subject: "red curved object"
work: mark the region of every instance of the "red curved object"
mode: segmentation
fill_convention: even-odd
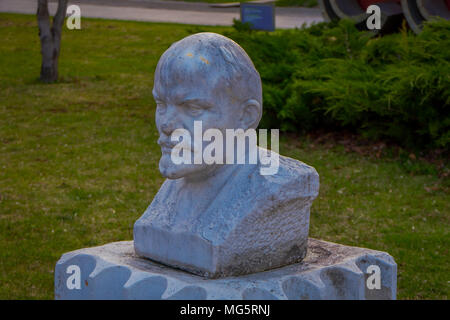
[[[373,5],[371,4],[384,3],[393,2],[400,3],[400,0],[358,0],[358,2],[362,9],[366,10],[368,6]],[[447,1],[450,5],[450,0],[448,0]]]
[[[396,0],[358,0],[359,5],[365,10],[366,10],[368,6],[374,4],[378,3],[395,2],[399,3],[402,1]],[[445,2],[449,11],[450,11],[450,0],[445,0]]]

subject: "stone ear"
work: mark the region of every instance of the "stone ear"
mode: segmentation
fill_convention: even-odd
[[[246,130],[249,128],[257,128],[262,116],[262,109],[260,104],[257,100],[253,99],[249,99],[243,104],[241,116],[240,120],[241,122],[242,128]]]

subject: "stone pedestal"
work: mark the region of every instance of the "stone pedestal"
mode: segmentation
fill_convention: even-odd
[[[243,276],[214,279],[208,279],[179,270],[136,256],[132,241],[110,243],[103,246],[82,249],[64,254],[55,266],[55,299],[207,299],[211,300],[222,299],[396,299],[397,266],[392,257],[387,253],[363,248],[347,246],[309,238],[307,256],[302,262],[271,270]]]

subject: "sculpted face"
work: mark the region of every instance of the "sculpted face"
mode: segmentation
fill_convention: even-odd
[[[159,165],[159,169],[164,176],[170,179],[177,179],[182,177],[197,178],[204,178],[217,170],[219,165],[197,164],[174,164],[171,158],[172,147],[178,142],[171,141],[171,135],[175,129],[186,129],[194,138],[194,121],[202,121],[203,132],[210,128],[218,129],[225,135],[225,129],[243,128],[245,130],[252,126],[256,127],[261,115],[261,106],[254,100],[243,97],[236,96],[230,83],[229,69],[225,68],[229,62],[225,61],[219,51],[224,50],[225,54],[229,53],[227,49],[217,49],[201,45],[202,39],[206,36],[220,37],[219,40],[228,39],[214,34],[200,34],[198,38],[191,36],[175,44],[165,52],[158,64],[155,74],[153,93],[157,105],[156,114],[156,124],[159,134],[158,143],[161,147],[162,155]],[[204,142],[204,147],[208,143]]]

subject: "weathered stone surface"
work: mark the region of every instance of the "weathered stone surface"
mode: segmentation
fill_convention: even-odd
[[[269,153],[276,169],[272,175],[261,174],[267,163],[228,163],[227,159],[237,158],[234,146],[228,148],[228,139],[216,150],[217,162],[177,163],[173,159],[173,151],[180,149],[172,138],[175,131],[184,130],[192,137],[212,129],[224,138],[229,130],[252,130],[257,127],[262,115],[262,86],[260,76],[249,57],[241,47],[230,39],[214,33],[199,33],[185,38],[173,44],[161,57],[156,69],[153,93],[157,106],[155,120],[159,135],[158,143],[161,147],[162,154],[159,164],[160,171],[167,179],[142,217],[134,225],[134,243],[137,254],[171,266],[210,278],[253,273],[298,262],[305,256],[308,235],[310,207],[319,190],[319,177],[315,169],[299,161],[281,156],[273,150]],[[209,141],[201,141],[183,150],[192,158],[202,154],[200,150],[208,146]],[[199,134],[195,128],[195,122],[203,124]],[[256,137],[254,149],[260,155],[264,149],[256,147]],[[249,149],[244,159],[249,159]]]
[[[177,210],[178,190],[183,189],[183,180],[166,180],[151,204],[134,226],[134,243],[137,254],[204,276],[211,278],[252,273],[301,261],[305,255],[309,227],[310,207],[313,200],[317,195],[319,186],[318,175],[314,169],[296,160],[280,156],[280,166],[277,174],[273,176],[260,176],[257,166],[249,166],[235,171],[226,182],[227,188],[222,188],[213,201],[204,208],[196,207],[195,214],[182,216]],[[196,206],[203,202],[202,194],[198,194]]]
[[[64,254],[58,262],[55,271],[55,299],[224,299],[396,299],[397,265],[388,253],[362,248],[346,246],[309,238],[308,243],[308,254],[302,262],[284,267],[244,276],[215,279],[208,279],[166,266],[135,255],[132,241],[117,242],[98,247],[82,249]],[[369,289],[366,283],[370,275],[367,270],[372,265],[380,267],[380,289]],[[71,274],[66,270],[73,265],[80,267],[80,289],[68,289],[67,282]]]

